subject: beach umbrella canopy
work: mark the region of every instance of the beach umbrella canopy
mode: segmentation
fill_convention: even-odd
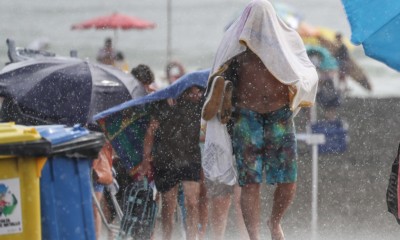
[[[304,22],[301,22],[297,31],[300,35],[302,38],[304,43],[308,45],[323,45],[321,42],[321,38],[330,43],[328,44],[335,44],[337,31],[333,29],[327,27],[315,26],[312,25],[303,21]],[[354,50],[355,46],[351,43],[350,39],[345,36],[342,36],[342,40],[345,45],[350,51]]]
[[[394,69],[400,71],[400,17],[400,1],[396,0],[383,0],[385,1],[375,0],[368,1],[360,0],[342,0],[351,28],[352,33],[351,40],[356,45],[362,44],[366,55],[384,63]]]
[[[99,124],[106,136],[110,141],[114,149],[124,165],[128,169],[134,168],[141,162],[143,154],[143,143],[144,137],[150,118],[151,109],[160,101],[168,99],[177,99],[187,89],[193,86],[206,87],[210,70],[204,70],[190,73],[183,76],[166,88],[152,93],[146,96],[128,101],[98,114],[93,117],[95,121]]]
[[[77,24],[72,25],[72,30],[79,29],[89,29],[93,28],[98,29],[121,29],[125,30],[130,29],[151,29],[157,26],[153,23],[136,17],[124,15],[119,13],[114,13],[110,15],[97,17]]]
[[[114,67],[90,62],[75,58],[61,58],[55,57],[49,58],[35,59],[9,64],[0,73],[0,97],[12,100],[23,114],[47,122],[71,125],[78,123],[83,124],[90,123],[93,115],[111,107],[136,97],[143,96],[145,93],[144,88],[140,85],[138,81],[131,76]],[[12,116],[7,116],[8,120],[14,120]]]

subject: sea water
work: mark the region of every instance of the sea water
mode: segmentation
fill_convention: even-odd
[[[112,37],[117,49],[122,51],[130,67],[142,63],[147,64],[154,69],[159,80],[165,77],[164,69],[167,61],[167,40],[169,35],[171,52],[170,59],[179,61],[189,70],[211,67],[215,53],[224,31],[225,26],[241,13],[248,0],[119,0],[70,0],[66,1],[56,0],[1,0],[0,15],[0,67],[8,61],[6,39],[11,38],[15,40],[17,46],[26,47],[35,40],[44,39],[50,44],[48,50],[67,57],[72,49],[78,51],[78,57],[94,61],[98,49],[102,47],[106,37]],[[293,0],[281,1],[275,0],[275,2],[282,2],[290,5],[295,8],[305,21],[312,25],[327,27],[340,32],[350,39],[351,31],[343,7],[339,0]],[[372,93],[366,91],[355,82],[349,81],[350,95],[366,97],[388,97],[400,95],[400,74],[385,65],[365,56],[361,47],[356,47],[353,53],[359,63],[371,80],[374,89]],[[72,25],[95,17],[112,14],[114,12],[135,16],[153,22],[157,25],[155,29],[145,30],[71,30]],[[167,5],[168,1],[172,4],[170,13],[171,30],[167,31]]]

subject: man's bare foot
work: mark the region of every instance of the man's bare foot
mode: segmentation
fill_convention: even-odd
[[[268,219],[267,224],[270,230],[271,234],[271,239],[274,240],[285,240],[285,239],[282,228],[281,227],[280,223],[274,224],[270,219],[269,221]]]

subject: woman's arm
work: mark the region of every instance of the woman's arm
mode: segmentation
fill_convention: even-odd
[[[151,170],[152,154],[152,150],[154,143],[155,133],[159,126],[159,122],[155,119],[152,118],[146,132],[144,139],[143,162],[142,160],[140,171],[141,175],[147,175]]]

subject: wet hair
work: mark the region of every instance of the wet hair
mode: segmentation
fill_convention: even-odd
[[[190,87],[185,90],[177,99],[178,103],[179,102],[184,99],[186,98],[186,96],[190,94],[192,90],[192,89],[196,88],[200,90],[203,94],[205,90],[205,88],[204,87],[196,85],[194,85]],[[199,100],[202,102],[204,101],[204,95],[202,99]]]
[[[116,53],[115,60],[119,60],[120,61],[124,60],[124,56],[122,52],[120,51],[119,51]]]
[[[143,64],[139,64],[137,67],[133,68],[132,67],[131,73],[135,78],[143,84],[145,85],[149,85],[154,82],[154,75],[152,71],[148,66]]]

